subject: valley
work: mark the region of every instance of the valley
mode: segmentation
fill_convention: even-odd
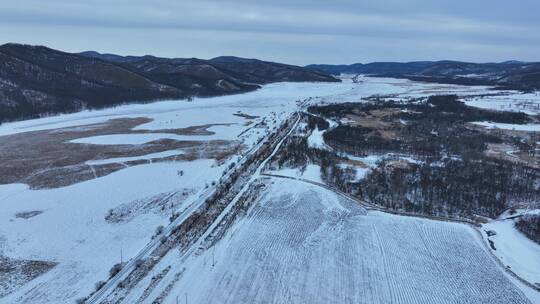
[[[1,124],[0,129],[0,199],[4,207],[0,220],[0,258],[8,261],[32,261],[41,271],[27,279],[17,271],[6,272],[12,285],[0,285],[0,303],[174,303],[187,300],[191,303],[375,303],[535,303],[540,297],[535,285],[540,281],[536,269],[523,274],[518,263],[512,262],[514,241],[535,255],[540,245],[526,239],[513,240],[512,233],[520,233],[515,227],[495,228],[497,217],[507,208],[522,212],[538,209],[538,167],[537,150],[540,97],[486,87],[428,83],[393,78],[343,77],[341,82],[285,82],[266,84],[259,90],[238,95],[128,105]],[[383,169],[407,171],[427,163],[448,167],[438,162],[458,156],[474,162],[481,155],[512,165],[523,179],[507,195],[516,205],[481,205],[498,200],[481,196],[470,209],[452,204],[453,197],[441,198],[449,205],[437,212],[428,212],[427,205],[438,210],[435,194],[426,199],[424,195],[396,182],[383,187],[375,174]],[[500,239],[493,239],[499,251],[490,250],[486,230],[499,230]],[[417,123],[416,137],[406,130],[411,122]],[[526,115],[515,113],[524,107],[515,100],[526,100]],[[502,104],[514,112],[499,114]],[[454,119],[452,104],[460,110]],[[462,140],[452,141],[457,132]],[[526,131],[515,126],[530,126]]]
[[[540,30],[540,1],[455,1],[401,0],[384,1],[106,0],[25,0],[0,2],[0,304],[540,304]]]

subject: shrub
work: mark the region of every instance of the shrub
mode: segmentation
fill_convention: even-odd
[[[138,268],[142,267],[144,264],[144,260],[140,259],[137,259],[135,262],[135,267]]]
[[[105,284],[105,282],[103,281],[97,281],[99,282],[95,283],[95,289],[96,291],[102,288]]]
[[[155,233],[156,236],[160,235],[163,231],[164,230],[164,226],[161,225],[157,227]]]
[[[540,245],[540,215],[525,215],[519,219],[516,223],[516,227],[530,239],[534,241]]]
[[[122,265],[119,263],[118,263],[114,265],[113,266],[110,270],[110,277],[112,277],[116,275],[122,268]]]

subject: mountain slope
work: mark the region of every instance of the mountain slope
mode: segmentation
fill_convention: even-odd
[[[95,52],[84,52],[79,55],[91,58],[95,58],[117,64],[127,69],[144,75],[154,81],[165,84],[190,93],[190,95],[199,96],[213,96],[232,93],[250,91],[260,87],[257,85],[265,82],[251,83],[246,83],[241,79],[234,77],[210,64],[207,61],[194,58],[190,59],[182,59],[178,58],[172,59],[149,56],[122,56],[107,54],[102,54]]]
[[[246,92],[258,89],[260,84],[282,81],[339,81],[331,76],[299,67],[242,58],[205,60],[195,59],[172,59],[149,56],[123,56],[93,52],[74,54],[54,50],[46,47],[16,44],[11,43],[0,46],[0,122],[75,111],[87,108],[100,108],[128,102],[137,102],[197,96],[214,96]]]
[[[285,81],[297,82],[308,81],[336,82],[340,81],[330,75],[296,66],[258,60],[227,56],[218,57],[208,60],[193,58],[163,58],[151,56],[122,56],[92,52],[85,52],[80,55],[117,63],[129,69],[142,73],[152,79],[182,89],[191,89],[196,88],[196,95],[216,95],[222,90],[252,89],[254,85]]]
[[[155,82],[139,74],[114,64],[99,60],[62,52],[39,46],[31,46],[12,44],[0,45],[0,121],[7,120],[33,117],[46,114],[75,111],[86,108],[98,108],[121,103],[129,100],[138,101],[157,99],[181,97],[187,95],[178,89]]]
[[[434,62],[426,61],[401,63],[395,62],[377,62],[365,64],[358,63],[349,65],[309,65],[307,68],[336,75],[341,73],[362,74],[367,74],[375,76],[386,76],[433,82],[478,85],[493,85],[511,89],[526,90],[536,90],[540,89],[540,63],[529,63],[517,61],[508,61],[500,63],[473,63],[453,61],[438,61]]]
[[[335,82],[339,81],[325,73],[309,70],[301,67],[279,63],[267,62],[255,59],[249,59],[227,56],[212,58],[209,62],[213,65],[227,71],[232,75],[241,79],[246,82],[261,83],[267,83],[281,81],[289,81],[296,82],[308,80],[311,81]]]

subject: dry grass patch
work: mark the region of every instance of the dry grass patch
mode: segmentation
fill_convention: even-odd
[[[353,126],[358,126],[372,129],[377,130],[382,137],[388,139],[394,139],[397,137],[398,131],[402,126],[400,122],[396,120],[392,117],[396,115],[402,110],[395,108],[389,108],[387,109],[375,110],[367,112],[355,111],[354,110],[354,114],[349,114],[345,116],[346,124]]]
[[[25,260],[17,260],[1,256],[0,257],[0,298],[10,293],[37,277],[48,271],[52,268],[58,263],[45,261]]]
[[[221,160],[238,151],[239,143],[220,140],[198,141],[181,141],[169,139],[162,139],[138,145],[102,145],[71,143],[73,139],[102,135],[154,133],[171,133],[183,135],[210,135],[214,133],[207,129],[213,125],[206,125],[177,129],[153,130],[132,130],[137,126],[152,121],[148,118],[121,118],[100,123],[56,129],[36,131],[0,136],[0,184],[19,183],[26,183],[32,188],[52,188],[64,186],[106,175],[129,166],[160,161],[191,160],[202,158],[214,158]],[[137,160],[120,163],[114,163],[99,165],[87,165],[86,161],[123,157],[133,157],[177,149],[187,150],[188,153],[171,157]]]

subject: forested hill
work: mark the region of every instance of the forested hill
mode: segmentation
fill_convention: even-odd
[[[328,65],[320,64],[308,65],[307,68],[336,75],[343,73],[354,74],[365,74],[375,76],[383,76],[403,78],[414,80],[433,82],[456,84],[477,85],[492,85],[504,88],[522,90],[540,90],[540,63],[531,63],[516,61],[508,61],[500,63],[473,63],[454,61],[419,61],[406,63],[392,62],[376,62],[365,64],[358,63],[349,65]]]
[[[317,81],[334,82],[339,80],[322,72],[314,71],[300,67],[251,59],[231,57],[220,57],[210,60],[192,59],[172,59],[149,56],[121,56],[110,54],[103,55],[96,52],[86,52],[78,54],[67,53],[45,47],[9,43],[0,46],[0,122],[30,118],[59,113],[73,112],[88,108],[101,108],[128,102],[140,102],[174,98],[184,98],[194,96],[214,96],[246,92],[258,89],[260,84],[283,81]]]

